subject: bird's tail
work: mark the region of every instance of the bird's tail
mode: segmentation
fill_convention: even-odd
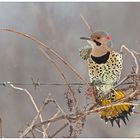
[[[100,96],[101,106],[102,107],[106,107],[100,110],[100,115],[101,119],[105,120],[106,124],[109,120],[111,123],[113,127],[114,120],[117,124],[119,128],[120,126],[120,120],[122,120],[123,121],[125,125],[127,125],[126,118],[128,122],[129,118],[128,120],[128,115],[131,115],[132,110],[134,106],[131,104],[126,104],[123,102],[121,102],[115,103],[119,100],[125,97],[126,95],[123,91],[119,90],[114,94],[113,101],[110,97],[110,99],[103,98],[105,97]],[[130,99],[124,102],[130,103]]]

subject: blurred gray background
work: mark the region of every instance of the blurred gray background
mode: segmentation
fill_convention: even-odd
[[[4,3],[0,2],[0,28],[11,28],[34,36],[43,42],[47,42],[48,46],[54,49],[76,68],[83,76],[85,78],[89,80],[87,66],[86,62],[81,60],[78,54],[78,49],[88,44],[84,41],[80,40],[80,36],[88,36],[91,34],[80,18],[80,12],[87,19],[88,23],[92,25],[94,31],[101,30],[109,32],[112,37],[115,51],[119,51],[122,44],[126,44],[128,48],[134,49],[140,53],[140,3],[102,3],[104,2],[96,3],[64,3]],[[63,83],[63,81],[58,73],[54,68],[38,49],[36,44],[25,38],[9,32],[0,31],[0,82],[8,81],[26,83],[31,83],[31,76],[35,79],[39,78],[41,82],[52,83],[54,82]],[[36,114],[36,112],[26,94],[13,89],[8,86],[6,87],[0,86],[0,113],[3,120],[3,133],[4,137],[19,137],[18,130],[22,130],[26,127],[26,123],[31,121]],[[140,134],[140,116],[136,114],[131,117],[126,127],[123,123],[120,129],[115,125],[113,128],[110,124],[106,125],[102,120],[101,122],[98,114],[94,114],[87,117],[84,129],[82,133],[79,137],[134,137],[138,134]],[[35,90],[33,86],[20,86],[28,89],[32,94],[39,107],[50,92],[52,95],[64,109],[67,108],[64,93],[67,88],[65,87],[40,86]],[[124,68],[122,74],[123,78],[127,73],[131,72],[131,68],[133,64],[133,61],[129,55],[125,55]],[[69,78],[70,82],[80,82],[73,73],[62,65],[65,72]],[[50,108],[47,113],[48,115],[55,112]],[[57,137],[61,137],[65,134],[63,130]],[[82,102],[82,97],[78,99]]]

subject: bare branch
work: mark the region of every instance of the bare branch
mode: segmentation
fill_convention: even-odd
[[[136,58],[133,52],[134,51],[132,51],[129,49],[124,45],[122,45],[121,48],[120,52],[123,52],[123,49],[127,50],[131,55],[133,57],[136,67],[135,73],[138,74],[139,68],[139,66]]]
[[[82,20],[87,27],[92,34],[93,32],[92,27],[90,26],[82,14],[80,14],[80,16]]]
[[[51,118],[51,119],[55,119],[60,113],[60,110],[58,110]],[[47,128],[46,126],[45,130],[48,134],[49,125],[50,127],[51,123],[50,121],[47,125]]]
[[[38,123],[33,126],[33,127],[37,128],[35,127],[40,127],[41,125],[50,123],[51,121],[51,123],[54,122],[59,121],[65,119],[71,121],[73,120],[75,122],[80,121],[78,120],[84,117],[93,113],[99,112],[101,110],[109,108],[109,107],[121,105],[123,104],[124,105],[129,105],[140,106],[140,104],[138,104],[127,102],[118,101],[117,103],[113,103],[105,106],[97,107],[93,109],[89,110],[87,110],[78,114],[72,114],[62,115],[56,118],[45,120],[44,122]],[[127,99],[126,97],[125,101]]]
[[[50,136],[49,137],[49,138],[53,138],[54,137],[65,128],[70,124],[68,123],[66,123],[55,132]]]
[[[37,114],[39,114],[40,121],[43,122],[43,118],[34,100],[33,97],[30,92],[26,89],[20,88],[22,87],[17,87],[10,83],[10,82],[6,82],[13,88],[21,91],[24,91],[28,96],[35,109],[37,112]],[[42,129],[44,130],[44,134],[42,135],[46,136],[47,135],[45,131],[45,127],[46,126],[42,125]]]
[[[58,58],[68,67],[76,74],[79,79],[82,79],[80,80],[84,82],[82,83],[86,83],[84,84],[88,85],[87,81],[83,78],[79,72],[69,63],[65,60],[66,59],[61,56],[54,50],[43,43],[34,37],[31,36],[21,32],[16,31],[16,30],[4,28],[0,28],[0,30],[5,31],[6,31],[18,34],[19,35],[23,36],[29,39],[42,46],[52,53]]]
[[[2,131],[3,130],[2,127],[3,129],[2,122],[2,118],[0,116],[0,138],[4,137],[3,136]]]
[[[72,94],[73,98],[75,102],[75,105],[77,101],[74,95],[75,94],[72,89],[70,85],[69,86],[68,81],[61,68],[57,65],[55,61],[51,58],[50,57],[43,49],[43,48],[40,47],[40,49],[42,52],[50,61],[55,67],[58,72],[59,72],[63,79],[65,83],[66,84],[67,84]]]
[[[26,130],[20,135],[21,138],[24,137],[31,131],[35,123],[36,123],[36,121],[37,121],[42,111],[43,111],[44,108],[48,105],[49,102],[53,102],[53,99],[50,98],[50,96],[48,96],[45,100],[42,106],[40,107],[39,111],[36,116],[34,117],[34,119],[32,120],[31,124],[26,128]],[[45,131],[45,128],[43,129]],[[43,133],[44,134],[44,132]],[[45,126],[44,126],[45,127]]]

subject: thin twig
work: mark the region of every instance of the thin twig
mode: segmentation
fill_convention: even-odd
[[[45,120],[44,122],[40,123],[38,123],[33,126],[34,128],[39,127],[44,124],[49,124],[47,123],[59,121],[65,119],[71,121],[73,120],[75,122],[76,120],[76,122],[80,120],[78,119],[84,118],[84,117],[93,113],[99,112],[101,110],[109,108],[109,107],[121,105],[123,104],[124,105],[130,105],[139,106],[140,104],[137,104],[128,102],[124,102],[120,103],[121,102],[117,103],[112,103],[112,104],[100,107],[85,111],[81,113],[77,114],[72,114],[62,115],[56,118],[52,119]]]
[[[28,96],[31,101],[31,102],[33,105],[35,109],[39,115],[40,121],[43,122],[43,118],[40,112],[40,115],[39,113],[40,111],[39,110],[36,103],[35,102],[34,98],[33,97],[30,92],[26,89],[19,87],[14,86],[14,85],[9,82],[6,83],[9,83],[10,86],[15,89],[22,91],[24,91]],[[42,129],[44,130],[44,134],[42,135],[47,135],[45,131],[45,127],[46,126],[42,125]]]
[[[44,122],[38,123],[36,123],[33,127],[33,129],[41,126],[44,124],[47,124],[51,122],[51,123],[54,122],[61,120],[67,119],[69,115],[68,114],[66,115],[62,115],[56,118],[52,119],[44,120]]]
[[[75,68],[69,63],[65,60],[66,59],[61,56],[54,50],[43,43],[34,37],[30,35],[20,32],[17,31],[12,29],[4,28],[0,28],[0,30],[6,31],[18,34],[19,35],[23,36],[33,41],[39,45],[43,46],[45,48],[49,51],[51,52],[58,58],[68,67],[76,74],[79,79],[82,79],[80,80],[84,82],[82,83],[85,83],[88,87],[88,83],[87,82]]]
[[[68,123],[66,123],[55,132],[50,136],[49,137],[49,138],[53,138],[60,132],[70,124]]]
[[[37,138],[36,137],[34,133],[32,129],[31,131],[33,138]]]
[[[35,128],[34,126],[37,121],[38,118],[40,113],[43,111],[44,107],[47,107],[45,106],[49,104],[48,103],[52,102],[53,103],[56,105],[59,110],[55,115],[52,115],[54,116],[50,118],[50,120],[55,119],[56,116],[61,112],[63,114],[65,114],[63,110],[61,108],[56,102],[57,101],[52,98],[51,99],[49,95],[45,100],[45,101],[41,107],[40,106],[39,112],[34,118],[30,125],[28,126],[20,136],[21,137],[25,137],[32,129],[36,129]],[[50,125],[51,121],[47,123],[49,124],[46,125],[48,125],[45,129],[46,133],[48,131],[46,131]]]
[[[93,33],[93,29],[92,28],[88,23],[82,14],[80,14],[80,16],[82,20],[87,27],[91,33]]]
[[[39,111],[32,121],[30,125],[25,129],[23,133],[21,133],[20,138],[22,138],[26,136],[33,128],[34,125],[38,119],[40,115],[43,110],[48,104],[49,102],[53,102],[53,98],[52,100],[50,97],[49,95],[45,100],[45,101],[41,107],[40,107]],[[44,130],[42,131],[45,131],[45,127],[44,125]],[[43,133],[44,135],[44,132]]]
[[[66,115],[66,114],[62,109],[58,103],[57,104],[56,100],[54,100],[54,104],[56,105],[57,109],[59,109],[60,110],[62,114]]]
[[[133,58],[135,63],[136,67],[135,73],[138,74],[139,69],[139,65],[138,64],[137,59],[134,54],[134,52],[129,49],[124,45],[122,45],[121,48],[120,52],[123,52],[123,48],[129,52]]]
[[[134,50],[131,51],[137,55],[140,55],[140,53],[139,53]]]
[[[0,116],[0,138],[4,137],[3,136],[2,131],[3,131],[2,118]]]
[[[54,119],[60,114],[60,110],[59,110],[49,119]],[[45,130],[47,133],[48,135],[48,131],[50,124],[51,126],[51,122],[49,122],[46,127]]]
[[[140,115],[140,112],[136,111],[134,111],[134,113]]]
[[[126,80],[130,78],[129,74],[128,76],[124,77],[114,88],[116,88],[121,85],[122,85],[122,83],[126,81]]]
[[[23,91],[29,96],[29,98],[31,101],[34,107],[38,114],[39,110],[33,98],[33,97],[30,92],[26,89],[19,87],[14,86],[14,85],[9,82],[7,82],[11,87],[18,90]]]
[[[36,128],[34,130],[42,134],[44,133],[40,130],[41,129]]]
[[[40,47],[41,52],[46,56],[55,67],[56,69],[61,75],[65,83],[66,84],[67,84],[72,94],[75,104],[76,104],[77,101],[74,95],[75,94],[72,89],[70,85],[69,86],[68,81],[65,75],[64,76],[64,72],[62,70],[50,56],[43,50],[44,49]]]

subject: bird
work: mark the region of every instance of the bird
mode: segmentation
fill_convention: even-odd
[[[96,88],[103,92],[102,93],[103,95],[107,95],[117,82],[120,78],[122,67],[123,60],[122,58],[122,54],[121,54],[117,52],[113,51],[112,46],[111,36],[108,33],[99,31],[92,34],[90,38],[86,37],[81,37],[81,39],[83,39],[87,40],[90,46],[85,49],[85,48],[80,51],[80,55],[81,57],[85,57],[86,60],[87,58],[89,71],[90,82],[93,83],[98,84]],[[86,53],[87,50],[87,55]],[[83,54],[84,53],[86,54]]]
[[[90,81],[91,84],[95,84],[98,91],[99,96],[98,97],[101,106],[108,105],[126,96],[126,95],[123,91],[119,90],[114,90],[115,85],[117,84],[120,78],[123,66],[123,59],[122,54],[118,52],[113,49],[113,45],[111,37],[109,33],[102,31],[97,31],[92,33],[90,37],[83,37],[79,38],[88,41],[88,45],[80,49],[79,52],[81,59],[86,60],[88,65],[88,70]],[[113,107],[108,108],[105,110],[101,110],[100,112],[100,116],[102,120],[103,118],[106,122],[109,120],[113,127],[113,122],[116,121],[116,122],[120,128],[120,120],[121,118],[126,125],[125,117],[127,119],[129,118],[126,116],[132,112],[133,105],[127,105],[123,104]]]

